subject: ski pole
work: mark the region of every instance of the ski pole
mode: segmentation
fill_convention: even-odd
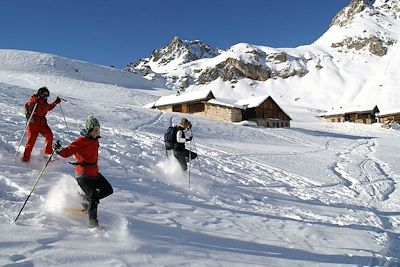
[[[29,194],[20,210],[14,222],[16,222],[18,219],[21,213],[30,197],[34,190],[40,179],[44,173],[55,152],[55,150],[53,150],[53,151],[46,163],[39,174],[39,175],[34,184]],[[56,140],[58,141],[55,143],[59,144],[60,140]]]
[[[21,145],[23,139],[26,133],[28,127],[32,119],[34,113],[36,109],[38,104],[36,102],[34,106],[34,107],[27,122],[25,129],[22,136],[16,149],[15,156],[14,154],[13,160],[15,160],[18,153],[19,148]]]
[[[197,155],[198,158],[199,155],[196,144],[194,138],[193,131],[192,133],[192,138],[194,149]],[[201,169],[199,159],[197,159],[199,170],[200,174],[201,173]]]
[[[60,103],[60,107],[64,120],[66,127],[68,132],[70,133],[68,125],[66,121],[65,114],[62,107],[61,102]],[[65,99],[64,101],[66,101]]]

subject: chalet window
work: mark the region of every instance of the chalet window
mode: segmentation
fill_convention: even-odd
[[[182,108],[181,105],[175,105],[172,107],[172,111],[175,112],[182,112]]]

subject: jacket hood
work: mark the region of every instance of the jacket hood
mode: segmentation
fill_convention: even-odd
[[[86,129],[81,129],[80,134],[85,137],[93,140],[97,140],[98,139],[102,137],[100,136],[96,136],[98,137],[94,138],[91,136],[90,135],[87,131]]]

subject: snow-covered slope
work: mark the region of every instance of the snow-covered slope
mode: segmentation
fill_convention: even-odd
[[[398,152],[400,148],[400,133],[395,130],[380,129],[379,125],[325,124],[314,117],[317,111],[294,106],[284,107],[294,120],[290,129],[277,129],[239,126],[188,116],[193,124],[194,140],[190,147],[199,153],[199,158],[191,162],[190,188],[187,174],[180,172],[173,157],[166,157],[161,139],[172,115],[176,124],[181,115],[145,109],[140,106],[166,91],[157,89],[153,82],[112,69],[38,53],[0,51],[7,59],[0,58],[0,264],[6,266],[285,266],[399,266],[400,200]],[[100,223],[106,227],[105,231],[87,230],[87,217],[67,215],[64,208],[79,208],[78,188],[74,179],[72,166],[60,158],[50,164],[17,222],[14,220],[45,162],[40,153],[44,141],[40,136],[28,164],[12,159],[25,126],[23,104],[38,87],[46,84],[51,92],[50,101],[59,95],[68,100],[48,114],[48,122],[56,138],[66,145],[79,135],[79,127],[89,114],[94,114],[101,122],[100,170],[114,188],[114,194],[101,201],[98,211]],[[78,66],[79,73],[70,70],[68,66]],[[242,80],[237,82],[237,88],[247,81]],[[225,83],[219,79],[213,83]]]
[[[375,103],[382,111],[399,107],[400,92],[397,88],[396,68],[400,63],[399,31],[400,27],[400,0],[351,0],[348,6],[338,13],[327,32],[312,44],[295,48],[274,48],[244,43],[237,44],[225,50],[220,50],[217,56],[189,61],[176,61],[171,65],[165,64],[161,69],[151,58],[141,62],[138,68],[129,68],[140,72],[145,68],[147,77],[164,77],[168,87],[178,90],[200,90],[204,87],[212,88],[215,95],[237,99],[254,95],[270,95],[280,104],[286,104],[312,107],[326,110],[336,106],[354,106]],[[170,56],[178,55],[176,51]]]
[[[7,84],[16,85],[31,89],[35,92],[39,88],[47,85],[51,93],[66,97],[84,97],[100,103],[105,100],[115,100],[121,102],[127,101],[133,105],[143,105],[146,101],[142,96],[147,95],[147,101],[153,101],[158,97],[153,95],[154,89],[161,89],[166,87],[158,80],[150,81],[138,75],[122,71],[114,68],[102,66],[49,54],[36,52],[0,49],[0,82]],[[136,91],[132,90],[133,89],[142,89],[143,93],[140,98],[135,100]],[[120,93],[115,95],[113,90],[108,90],[110,86]]]

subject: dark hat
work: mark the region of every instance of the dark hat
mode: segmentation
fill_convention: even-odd
[[[50,93],[47,87],[42,87],[38,89],[37,94],[38,95],[40,96],[46,93],[49,95],[50,95]]]

